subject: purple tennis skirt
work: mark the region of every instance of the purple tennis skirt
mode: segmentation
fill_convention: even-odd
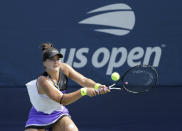
[[[68,116],[70,117],[68,109],[65,106],[64,109],[61,111],[55,111],[50,114],[46,114],[42,112],[39,112],[32,106],[31,110],[30,110],[28,119],[25,126],[25,129],[31,128],[38,129],[48,129],[46,130],[51,131],[51,127],[60,119],[64,116]]]

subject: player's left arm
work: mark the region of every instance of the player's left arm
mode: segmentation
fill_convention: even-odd
[[[70,66],[68,64],[62,63],[66,72],[67,77],[68,77],[80,85],[84,87],[94,87],[96,84],[96,82],[91,79],[84,76],[75,70]]]
[[[91,79],[84,76],[75,70],[70,66],[67,64],[63,63],[65,68],[67,72],[67,77],[68,77],[74,81],[76,82],[83,87],[92,87],[94,88],[97,83]],[[102,88],[102,90],[100,90],[99,94],[104,94],[108,92],[109,92],[109,91],[105,85],[100,84],[99,87],[100,88]]]

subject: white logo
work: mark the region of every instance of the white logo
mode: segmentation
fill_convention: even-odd
[[[99,14],[92,16],[83,20],[78,23],[81,24],[87,24],[103,26],[103,27],[99,29],[95,29],[95,31],[100,32],[108,33],[113,35],[122,36],[127,34],[134,28],[135,20],[135,15],[131,8],[127,5],[122,3],[117,3],[119,4],[113,4],[98,8],[87,13],[90,14],[95,13],[99,13]]]
[[[95,68],[102,68],[105,66],[107,66],[106,73],[106,75],[110,75],[116,67],[117,68],[123,66],[126,62],[128,66],[131,67],[142,64],[146,65],[150,64],[154,66],[154,67],[158,67],[161,57],[162,53],[162,49],[158,46],[154,47],[141,47],[137,46],[139,47],[135,47],[129,50],[127,48],[123,47],[114,47],[111,49],[110,50],[106,47],[101,47],[97,49],[93,52],[90,51],[90,48],[86,47],[87,48],[81,48],[75,49],[77,48],[69,48],[71,49],[62,48],[60,51],[60,53],[64,55],[62,56],[67,56],[67,58],[63,57],[62,60],[64,62],[75,68],[81,68],[85,67],[88,63],[92,65]],[[99,60],[99,58],[101,55],[103,56],[101,60]]]

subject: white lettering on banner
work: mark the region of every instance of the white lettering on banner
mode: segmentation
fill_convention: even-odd
[[[145,55],[143,64],[148,64],[150,60],[151,55],[154,53],[155,53],[155,58],[154,59],[153,66],[157,67],[159,64],[162,52],[161,48],[160,47],[156,47],[152,48],[153,47],[148,47],[146,51],[146,54]]]
[[[100,68],[107,64],[108,60],[109,60],[110,54],[109,50],[106,48],[99,48],[99,49],[95,51],[92,57],[92,63],[94,67],[99,68]],[[98,61],[99,55],[102,54],[103,54],[103,58],[101,62]]]
[[[66,63],[72,66],[73,61],[76,49],[75,48],[71,48],[70,51],[68,58]],[[66,49],[64,48],[60,50],[60,53],[64,55],[63,56],[65,56],[66,52]],[[62,59],[63,63],[65,61],[65,57],[64,57]]]
[[[106,74],[111,74],[113,70],[113,68],[117,68],[122,66],[125,62],[127,58],[127,52],[126,48],[122,47],[118,48],[113,48],[112,51],[110,60],[108,66]],[[118,61],[116,61],[116,59],[119,54],[121,54],[120,60]]]
[[[130,52],[128,56],[127,62],[130,67],[131,67],[141,64],[140,58],[141,59],[143,57],[144,53],[144,49],[140,47],[137,47],[133,48]],[[138,61],[136,63],[136,60],[140,60]]]
[[[87,64],[88,60],[92,62],[93,67],[97,68],[101,68],[107,65],[108,64],[106,72],[106,75],[110,75],[113,71],[113,69],[118,68],[122,66],[126,63],[127,63],[129,67],[132,67],[139,64],[146,64],[152,63],[151,56],[154,55],[153,60],[153,66],[155,67],[159,66],[160,59],[161,57],[162,51],[160,47],[156,46],[157,47],[146,47],[146,49],[145,49],[141,47],[136,47],[132,48],[129,52],[125,47],[121,47],[119,48],[113,47],[111,53],[108,48],[104,47],[98,48],[95,52],[89,52],[89,48],[83,48],[75,49],[77,48],[72,48],[69,50],[65,48],[62,48],[60,51],[63,55],[64,56],[62,60],[64,62],[75,68],[84,68]],[[87,56],[88,53],[92,53],[91,55],[91,57],[89,59]],[[67,60],[65,60],[65,57],[67,53],[68,55]],[[99,60],[99,58],[101,55],[103,56],[101,60]]]
[[[85,66],[87,64],[87,60],[86,56],[82,55],[85,53],[88,53],[89,49],[87,48],[83,48],[79,49],[76,53],[76,58],[79,59],[80,62],[78,63],[79,62],[74,62],[73,65],[73,67],[77,68],[81,68]]]

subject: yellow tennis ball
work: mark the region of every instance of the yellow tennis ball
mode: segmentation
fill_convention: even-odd
[[[116,81],[120,79],[120,77],[119,73],[115,72],[113,73],[112,73],[111,77],[113,81]]]

